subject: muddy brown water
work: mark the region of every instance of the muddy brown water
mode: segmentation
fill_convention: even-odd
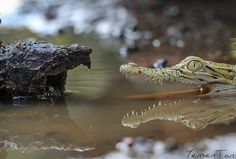
[[[134,110],[138,112],[160,102],[157,100],[132,100],[125,98],[129,95],[163,89],[168,90],[172,90],[175,85],[170,85],[162,87],[137,80],[127,79],[119,73],[119,66],[124,63],[137,59],[139,54],[135,55],[129,59],[122,58],[117,52],[119,45],[118,41],[106,40],[102,41],[98,39],[85,36],[77,36],[68,34],[64,34],[54,37],[39,38],[27,31],[16,32],[14,37],[10,36],[11,32],[7,31],[2,31],[0,38],[7,42],[30,40],[38,40],[42,39],[57,44],[64,44],[77,42],[89,46],[93,48],[92,61],[92,66],[89,71],[86,67],[80,66],[68,72],[66,88],[74,93],[66,97],[66,102],[59,105],[47,105],[39,104],[32,106],[19,107],[7,106],[2,106],[0,113],[0,139],[2,143],[0,157],[8,159],[19,158],[17,159],[38,158],[50,159],[57,158],[68,158],[91,157],[99,156],[115,149],[116,143],[120,141],[123,137],[129,136],[134,137],[140,136],[165,141],[169,138],[175,139],[179,145],[190,142],[196,142],[204,138],[213,137],[217,135],[227,134],[236,130],[235,123],[231,120],[230,125],[222,124],[209,124],[205,129],[197,130],[193,130],[179,122],[163,120],[154,120],[141,125],[135,129],[123,126],[122,121],[123,117]],[[214,102],[210,102],[207,100],[195,105],[200,107],[206,111],[214,106]],[[186,106],[191,105],[193,100],[187,100],[182,102],[177,106]],[[216,106],[226,102],[220,101]],[[199,110],[191,110],[191,113],[197,112]],[[212,112],[220,110],[216,108]],[[234,109],[233,104],[231,104],[233,111]],[[150,52],[151,57],[154,52]],[[140,53],[140,58],[144,55]]]

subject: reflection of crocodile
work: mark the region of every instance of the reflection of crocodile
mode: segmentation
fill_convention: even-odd
[[[81,46],[77,44],[69,45],[65,46],[59,45],[54,45],[42,42],[25,42],[21,43],[6,45],[0,45],[0,96],[12,99],[16,99],[28,97],[32,97],[40,99],[44,98],[53,97],[59,97],[64,95],[64,86],[65,84],[67,71],[81,64],[85,65],[90,69],[90,54],[92,50],[89,48]]]
[[[153,108],[149,108],[147,111],[143,111],[139,114],[134,112],[130,115],[126,115],[122,121],[123,126],[135,127],[139,126],[141,123],[145,123],[152,120],[159,119],[170,120],[180,122],[184,124],[193,129],[201,129],[205,127],[209,124],[225,123],[234,119],[235,117],[234,99],[232,104],[227,104],[225,103],[233,99],[231,98],[224,100],[220,99],[229,95],[236,94],[236,66],[228,64],[218,63],[204,60],[198,57],[190,56],[185,59],[178,64],[177,65],[161,69],[151,69],[136,65],[137,64],[131,63],[127,64],[120,67],[120,72],[125,75],[135,77],[141,77],[151,81],[156,81],[160,83],[164,81],[178,82],[189,85],[198,86],[198,89],[194,89],[193,91],[181,91],[187,93],[194,93],[198,95],[197,97],[214,96],[223,96],[218,99],[220,106],[210,105],[210,107],[208,103],[195,104],[192,102],[187,103],[177,104],[173,106],[165,105],[158,106]],[[133,96],[136,98],[157,98],[169,96],[166,93],[165,95],[158,93],[160,94],[143,95]],[[178,95],[178,92],[170,92],[171,96]],[[211,99],[212,101],[217,99]],[[198,92],[195,90],[199,90]]]
[[[128,114],[122,119],[122,123],[123,125],[128,127],[135,128],[139,126],[140,124],[159,119],[160,120],[168,120],[178,122],[180,122],[189,127],[192,129],[196,130],[205,128],[207,125],[212,124],[228,123],[232,121],[236,116],[236,108],[231,106],[232,104],[233,103],[224,105],[227,101],[222,99],[220,106],[215,104],[217,103],[213,103],[204,101],[200,101],[195,100],[194,103],[191,101],[179,102],[174,105],[160,105],[151,107],[147,110],[140,113],[134,112],[133,110],[132,114]]]
[[[231,94],[236,93],[236,66],[228,64],[220,63],[213,62],[204,60],[198,57],[190,56],[185,59],[180,62],[180,63],[170,67],[159,69],[152,69],[139,66],[134,63],[125,64],[120,67],[120,72],[125,75],[135,77],[135,76],[144,78],[148,80],[161,83],[164,81],[170,81],[177,82],[189,85],[199,86],[200,94],[214,95]]]

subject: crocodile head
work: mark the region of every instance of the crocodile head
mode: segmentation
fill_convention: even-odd
[[[123,75],[134,77],[143,78],[147,80],[162,83],[164,81],[179,82],[187,85],[191,85],[200,89],[202,93],[200,94],[207,94],[212,93],[210,94],[231,93],[232,91],[236,92],[236,83],[235,79],[236,75],[236,69],[234,65],[213,62],[205,60],[199,57],[193,56],[189,56],[183,60],[179,63],[173,66],[160,69],[152,69],[140,66],[134,63],[130,63],[120,66],[120,71]]]

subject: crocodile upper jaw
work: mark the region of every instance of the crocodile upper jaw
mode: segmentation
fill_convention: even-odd
[[[230,92],[235,92],[236,86],[236,79],[235,81],[236,73],[236,69],[234,65],[213,62],[201,59],[201,58],[193,56],[189,56],[183,60],[179,63],[173,66],[160,69],[153,69],[140,66],[134,63],[130,63],[120,66],[120,71],[123,75],[145,79],[151,82],[156,82],[162,84],[164,81],[180,83],[186,85],[190,85],[201,90],[201,94],[230,94]]]

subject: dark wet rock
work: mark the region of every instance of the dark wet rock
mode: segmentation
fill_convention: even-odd
[[[130,43],[130,44],[122,46],[119,51],[121,55],[122,56],[124,57],[129,56],[127,55],[133,52],[138,51],[138,45],[137,47],[135,43]]]
[[[139,139],[141,138],[130,138],[123,140],[117,144],[117,149],[105,155],[100,157],[95,157],[99,159],[122,158],[136,159],[139,158],[145,158],[172,159],[195,158],[207,158],[206,155],[211,156],[218,156],[218,158],[225,158],[222,156],[228,155],[228,156],[232,155],[233,156],[236,152],[234,145],[236,141],[236,136],[235,132],[230,134],[226,134],[221,136],[217,136],[211,139],[204,139],[196,143],[188,143],[178,146],[176,144],[174,139],[167,139],[166,142],[161,141],[157,140],[156,141],[149,139],[145,138]],[[221,156],[219,156],[219,152],[221,149]],[[124,146],[127,144],[132,146]],[[129,143],[132,142],[132,144]]]
[[[166,141],[166,150],[169,152],[177,150],[179,148],[177,144],[175,139],[173,138],[168,138]]]
[[[158,69],[163,68],[167,66],[167,60],[166,60],[162,58],[159,59],[158,59],[153,63],[153,67]]]
[[[173,47],[177,49],[182,49],[182,52],[187,52],[194,54],[201,52],[210,52],[217,50],[224,52],[229,50],[229,39],[235,35],[235,30],[233,24],[236,14],[233,7],[236,4],[234,0],[220,1],[199,1],[195,0],[191,1],[172,1],[154,0],[142,1],[106,0],[95,1],[91,0],[83,0],[79,1],[73,0],[64,1],[62,0],[54,1],[40,0],[36,1],[32,0],[25,0],[16,15],[4,17],[4,26],[15,26],[19,25],[27,27],[34,31],[44,35],[62,33],[71,31],[77,34],[86,33],[96,33],[102,38],[114,37],[121,40],[125,49],[121,49],[121,55],[136,52],[141,49],[151,48],[152,45],[154,48],[167,47]]]
[[[48,20],[53,20],[57,18],[58,13],[57,13],[59,6],[57,5],[53,5],[49,7],[44,14],[45,14],[45,18]]]
[[[135,1],[137,2],[132,4],[127,1],[124,4],[131,14],[134,15],[138,22],[139,33],[140,32],[148,30],[152,32],[152,39],[151,44],[156,48],[168,46],[174,47],[178,48],[183,49],[183,52],[188,52],[191,54],[205,50],[204,52],[217,50],[221,50],[223,52],[228,51],[229,41],[232,36],[236,30],[231,27],[232,25],[231,21],[236,17],[236,12],[229,12],[233,10],[232,5],[236,2],[230,0],[223,4],[221,1],[209,1],[205,2],[201,1],[171,1],[159,1],[149,0],[147,1]],[[143,46],[141,40],[137,41],[139,48],[143,48]]]
[[[67,74],[67,71],[74,68],[79,65],[82,64],[90,68],[91,64],[90,57],[91,49],[77,44],[62,46],[64,45],[55,45],[43,42],[23,42],[21,43],[11,44],[5,45],[1,45],[0,52],[0,93],[2,99],[16,100],[35,99],[41,99],[62,98],[64,95],[65,86]]]
[[[125,156],[126,155],[135,158],[142,158],[146,156],[148,156],[149,152],[151,155],[154,144],[154,142],[153,140],[141,137],[133,138],[129,137],[125,137],[121,142],[116,145],[116,147],[121,154]]]

